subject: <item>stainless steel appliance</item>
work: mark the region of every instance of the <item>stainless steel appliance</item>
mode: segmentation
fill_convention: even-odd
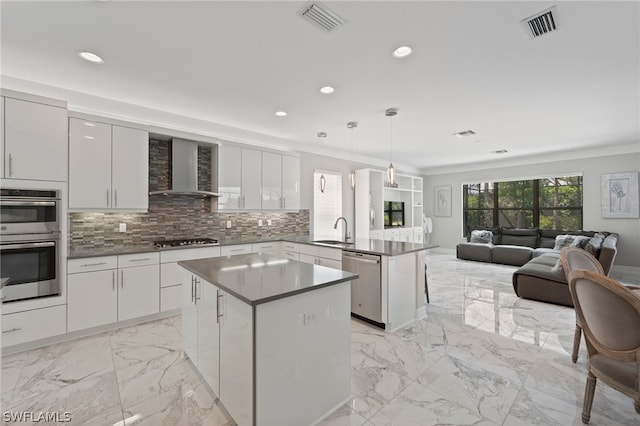
[[[3,303],[49,296],[60,295],[60,282],[59,278],[60,262],[60,197],[58,191],[9,189],[0,189],[0,276],[9,280],[3,289]]]
[[[218,244],[218,240],[209,238],[193,238],[189,239],[164,240],[154,241],[154,245],[159,248],[172,247],[184,246],[205,245],[214,245]]]
[[[366,254],[353,252],[343,251],[342,260],[342,269],[351,272],[357,273],[359,277],[351,282],[351,311],[353,315],[384,328],[382,321],[382,299],[381,276],[381,257],[377,255]]]

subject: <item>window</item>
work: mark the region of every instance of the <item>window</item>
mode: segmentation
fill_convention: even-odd
[[[562,230],[575,230],[582,229],[583,210],[582,205],[582,176],[577,176],[558,177],[498,182],[489,182],[463,185],[463,227],[466,235],[473,229],[500,226],[516,228],[534,228]]]
[[[334,229],[334,225],[338,217],[342,216],[342,174],[337,172],[314,171],[314,199],[313,222],[313,233],[319,235],[340,239],[344,232],[343,228]],[[321,174],[325,174],[326,184],[324,193],[320,192],[319,183]]]

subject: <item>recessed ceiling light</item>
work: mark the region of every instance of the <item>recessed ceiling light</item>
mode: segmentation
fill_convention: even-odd
[[[455,136],[459,138],[464,138],[462,137],[470,136],[476,134],[474,131],[470,130],[466,130],[464,131],[459,132],[452,134]]]
[[[283,111],[277,111],[276,110],[275,115],[279,117],[283,117],[287,116],[287,112]]]
[[[90,62],[97,63],[103,63],[104,61],[100,56],[91,52],[85,51],[83,51],[78,53],[79,56],[84,59]]]
[[[324,86],[320,88],[320,92],[324,94],[332,94],[335,90],[333,87],[329,86]]]
[[[491,151],[491,153],[496,154],[504,154],[508,152],[506,149],[500,149],[502,150]]]
[[[400,46],[393,51],[393,56],[397,58],[401,58],[409,56],[412,52],[412,48],[409,46]]]

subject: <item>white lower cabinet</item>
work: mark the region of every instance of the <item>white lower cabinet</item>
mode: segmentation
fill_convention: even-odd
[[[256,243],[252,244],[252,253],[276,254],[278,254],[281,250],[281,242],[268,242],[266,243]]]
[[[126,320],[153,314],[159,312],[159,267],[157,263],[153,265],[122,268],[119,269],[118,296],[118,321]]]
[[[69,274],[67,283],[68,299],[68,331],[70,332],[116,322],[118,318],[117,291],[116,282],[117,269]]]
[[[66,324],[66,305],[60,305],[10,314],[2,315],[2,347],[7,347],[24,343],[31,341],[59,335],[66,333],[67,329]]]
[[[253,401],[252,397],[253,383],[252,362],[253,358],[252,343],[252,312],[250,306],[187,271],[183,269],[183,293],[182,330],[183,348],[207,383],[223,402],[226,409],[239,425],[252,424],[253,418]]]
[[[236,244],[238,245],[221,246],[221,256],[230,256],[242,254],[247,254],[252,252],[252,244]]]
[[[75,331],[149,315],[159,312],[160,304],[158,252],[137,254],[68,260],[68,286],[67,290],[68,332]]]

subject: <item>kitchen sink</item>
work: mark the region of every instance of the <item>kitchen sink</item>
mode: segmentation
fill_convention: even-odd
[[[349,242],[345,242],[337,240],[316,240],[312,242],[314,243],[332,245],[342,245],[340,246],[347,245],[353,245],[353,243]]]

